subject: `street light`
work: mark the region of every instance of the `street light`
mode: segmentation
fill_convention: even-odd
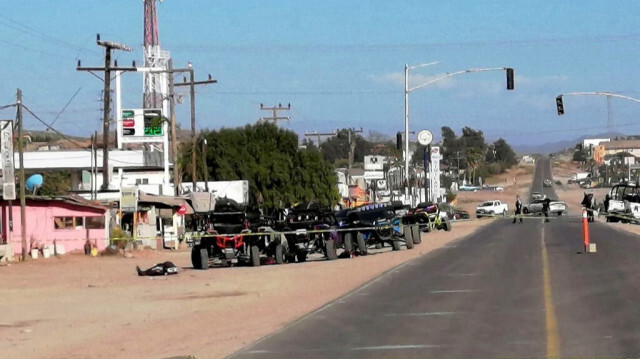
[[[405,66],[405,89],[404,93],[405,109],[405,176],[408,185],[409,171],[409,100],[408,96],[410,92],[421,88],[450,77],[468,73],[495,71],[505,71],[507,78],[507,90],[514,90],[514,72],[513,68],[504,67],[494,68],[489,68],[469,69],[446,74],[434,79],[421,84],[410,89],[408,85],[409,70],[422,67],[438,64],[440,62],[434,62],[409,67],[407,63]],[[408,186],[405,190],[405,199],[408,195],[409,191]],[[412,207],[414,204],[414,199],[412,195],[411,202]]]

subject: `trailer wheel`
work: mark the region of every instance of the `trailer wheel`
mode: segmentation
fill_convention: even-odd
[[[420,244],[422,240],[421,239],[421,234],[419,226],[419,224],[415,224],[411,226],[412,236],[413,234],[413,240],[414,244]]]
[[[283,264],[284,262],[284,248],[282,244],[277,244],[275,247],[275,255],[274,255],[276,263],[279,264]]]
[[[392,240],[392,243],[391,241],[393,251],[399,251],[400,249],[400,241],[398,240]]]
[[[254,245],[250,247],[250,259],[251,265],[255,267],[260,266],[260,251],[259,247]]]
[[[445,219],[443,225],[444,223],[444,227],[445,231],[451,231],[452,226],[450,221],[447,219]]]
[[[362,255],[367,254],[367,247],[365,242],[364,235],[360,232],[358,232],[357,235],[357,243],[358,249]]]
[[[345,252],[352,253],[353,251],[353,236],[352,232],[344,232],[343,239]]]
[[[334,241],[331,239],[325,241],[325,254],[327,258],[327,260],[333,260],[337,259],[337,254],[336,249],[334,245]]]

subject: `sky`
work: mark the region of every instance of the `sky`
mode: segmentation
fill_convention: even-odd
[[[435,62],[439,64],[411,70],[409,78],[411,88],[446,74],[469,69],[510,67],[515,69],[515,91],[507,91],[505,71],[477,72],[454,76],[410,92],[410,130],[430,129],[438,140],[441,126],[449,126],[459,134],[465,125],[482,131],[489,142],[501,137],[514,145],[535,144],[574,139],[611,130],[631,134],[640,132],[639,103],[613,98],[608,108],[605,96],[565,96],[565,116],[557,116],[554,97],[562,93],[604,90],[639,99],[640,57],[639,1],[446,0],[344,1],[256,0],[165,0],[157,6],[161,48],[170,52],[176,68],[193,62],[197,81],[211,74],[219,83],[196,87],[197,129],[219,129],[255,123],[261,116],[271,116],[259,107],[291,103],[291,111],[279,113],[292,119],[278,124],[303,136],[305,132],[332,132],[339,128],[363,128],[365,137],[372,132],[393,136],[404,129],[404,66]],[[39,117],[63,133],[82,136],[101,129],[101,80],[86,72],[75,70],[77,59],[85,66],[103,66],[104,49],[96,45],[96,32],[104,39],[130,45],[132,52],[115,51],[119,65],[142,64],[143,0],[27,0],[4,2],[0,17],[0,106],[14,102],[17,87],[23,90],[24,103]],[[142,76],[136,72],[123,75],[123,107],[140,109],[142,100]],[[190,128],[188,94],[177,107],[178,121],[183,128]],[[44,130],[44,126],[30,116],[24,120],[27,129]],[[0,110],[0,118],[15,118],[15,109]]]

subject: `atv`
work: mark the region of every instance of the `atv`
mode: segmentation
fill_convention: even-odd
[[[319,253],[325,256],[327,260],[332,260],[337,259],[337,254],[336,247],[341,244],[336,230],[337,226],[337,222],[334,214],[328,207],[324,207],[316,202],[309,202],[293,207],[286,216],[286,220],[281,229],[285,233],[286,241],[288,245],[286,256],[288,261],[293,262],[297,259],[298,262],[305,262],[309,254],[315,253]]]
[[[368,253],[368,248],[373,246],[378,249],[384,247],[385,244],[391,246],[393,250],[400,250],[402,244],[404,243],[407,249],[413,249],[414,245],[418,243],[414,238],[414,233],[419,233],[418,224],[409,223],[410,218],[405,216],[402,212],[404,207],[400,204],[394,203],[376,203],[360,206],[349,210],[346,214],[346,220],[344,212],[339,214],[345,251],[352,253],[356,248],[359,254],[364,255]],[[416,240],[420,241],[419,236]]]
[[[442,211],[438,205],[434,203],[429,202],[427,203],[420,203],[414,210],[414,214],[420,226],[421,231],[430,232],[433,230],[441,230],[450,231],[452,227],[446,212]]]
[[[237,264],[246,264],[259,267],[262,253],[274,258],[277,263],[283,263],[285,249],[282,238],[276,235],[270,227],[257,227],[260,222],[260,216],[258,212],[247,211],[246,207],[230,199],[224,198],[217,201],[214,210],[210,216],[211,224],[205,234],[195,239],[191,254],[191,260],[195,269],[206,269],[212,266],[229,266]]]

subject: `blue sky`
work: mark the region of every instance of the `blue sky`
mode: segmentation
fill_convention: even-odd
[[[630,1],[344,1],[167,0],[157,5],[161,46],[171,53],[177,68],[191,61],[200,80],[211,74],[219,83],[197,88],[197,127],[213,129],[246,125],[269,113],[260,111],[260,104],[292,103],[291,122],[280,124],[301,134],[307,131],[331,132],[337,128],[354,127],[390,135],[404,129],[403,72],[405,62],[411,65],[439,60],[440,64],[412,71],[411,77],[413,86],[446,73],[473,68],[514,67],[516,74],[516,91],[506,91],[504,71],[464,74],[410,93],[411,130],[431,129],[438,139],[441,126],[449,126],[458,133],[466,125],[483,131],[489,141],[501,137],[514,144],[537,144],[607,131],[607,99],[600,97],[565,97],[566,116],[557,117],[554,98],[557,94],[578,91],[609,91],[640,98],[638,57],[640,1]],[[101,33],[103,39],[124,43],[133,48],[132,53],[117,52],[118,64],[142,63],[143,0],[7,1],[0,14],[0,105],[15,101],[15,88],[22,88],[26,105],[46,121],[52,121],[77,90],[81,90],[53,126],[72,135],[87,135],[100,128],[100,81],[88,73],[75,71],[76,59],[81,59],[84,66],[101,65],[104,51],[95,44],[95,33]],[[640,127],[637,117],[640,104],[613,99],[611,113],[617,132],[639,133]],[[124,107],[141,107],[142,78],[139,74],[127,74],[123,82]],[[189,128],[189,104],[178,105],[179,123]],[[30,117],[25,122],[32,130],[45,128]],[[0,112],[0,117],[13,118],[13,110]]]

